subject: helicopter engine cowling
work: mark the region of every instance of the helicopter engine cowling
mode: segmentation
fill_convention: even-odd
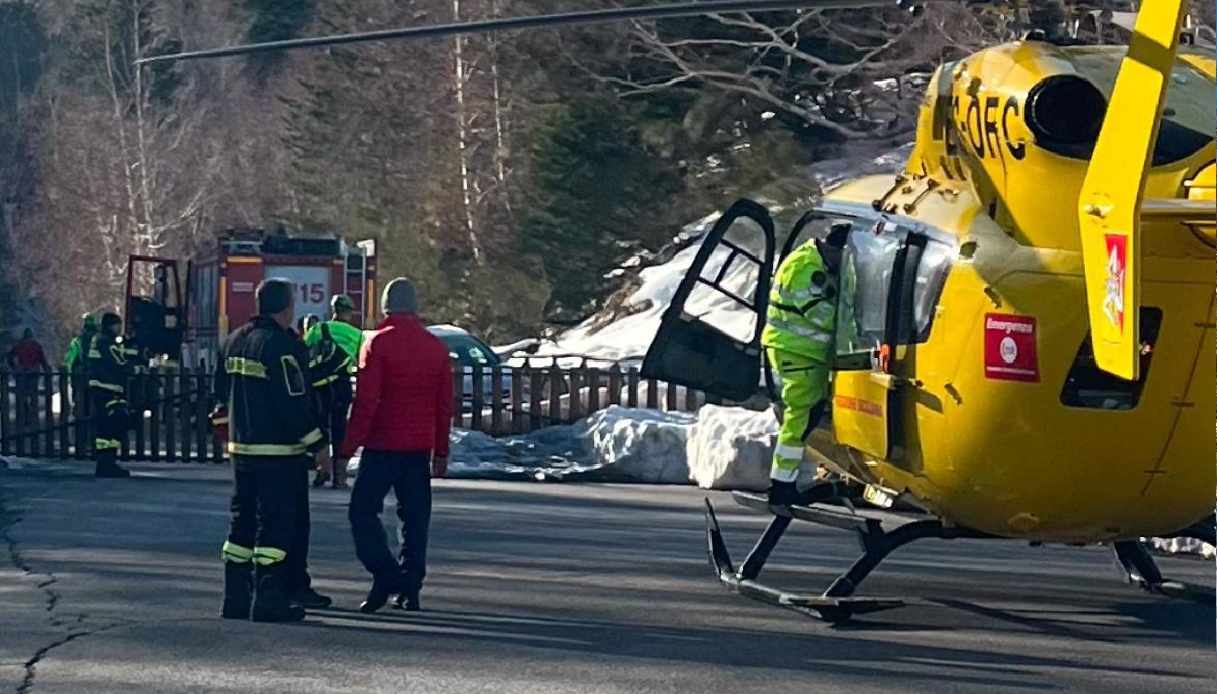
[[[920,113],[917,142],[905,173],[912,176],[929,175],[953,185],[971,185],[991,216],[1023,245],[1072,251],[1082,250],[1076,204],[1107,109],[1108,98],[1127,47],[1105,46],[1062,48],[1042,41],[1002,44],[939,68],[930,82]],[[1213,159],[1213,134],[1210,130],[1213,79],[1184,55],[1178,64],[1159,141],[1146,184],[1145,198],[1189,198],[1188,186]],[[1197,253],[1211,253],[1190,230],[1180,227],[1156,229],[1152,224],[1146,229],[1162,232],[1146,236],[1146,253],[1190,257]],[[1196,111],[1197,105],[1206,101],[1210,114]]]

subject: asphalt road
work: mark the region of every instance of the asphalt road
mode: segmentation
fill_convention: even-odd
[[[317,587],[335,597],[338,609],[313,614],[301,625],[259,625],[217,619],[221,574],[218,551],[226,528],[228,482],[223,469],[165,465],[140,467],[134,480],[94,480],[75,468],[0,470],[9,560],[0,574],[0,683],[5,691],[65,694],[239,692],[293,694],[352,692],[575,694],[641,692],[690,693],[1058,692],[1189,694],[1215,691],[1215,607],[1151,597],[1123,584],[1102,548],[1031,548],[1013,542],[930,541],[901,550],[866,583],[867,595],[916,595],[915,604],[835,628],[730,594],[712,578],[705,556],[700,492],[689,488],[442,481],[437,487],[429,584],[424,593],[424,613],[410,616],[390,610],[366,617],[355,610],[368,584],[353,555],[345,514],[346,492],[315,490],[312,569]],[[764,577],[789,588],[825,586],[831,572],[848,566],[855,543],[838,530],[798,527],[779,547]],[[738,561],[766,520],[734,506],[725,494],[712,495]],[[1172,557],[1161,564],[1175,578],[1213,585],[1213,563]]]

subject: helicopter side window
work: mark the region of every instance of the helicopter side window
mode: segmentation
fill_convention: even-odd
[[[846,368],[869,368],[871,354],[881,346],[883,341],[890,285],[896,254],[901,245],[902,235],[894,233],[875,234],[869,229],[852,231],[842,261],[836,333],[836,354],[847,364]]]
[[[908,238],[908,230],[886,222],[883,232],[876,234],[870,220],[860,220],[859,228],[852,232],[842,260],[836,335],[837,369],[871,369],[873,356],[881,347],[884,340],[893,274],[899,250]],[[923,250],[909,260],[909,272],[915,273],[909,282],[912,289],[911,301],[905,300],[911,316],[903,318],[895,341],[899,344],[917,344],[928,339],[934,315],[955,251],[950,244],[926,238]]]

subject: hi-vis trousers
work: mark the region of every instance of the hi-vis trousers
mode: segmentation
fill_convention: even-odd
[[[796,482],[804,453],[804,440],[819,423],[823,417],[827,407],[830,369],[828,365],[809,357],[770,348],[767,353],[771,365],[780,377],[782,382],[781,396],[783,407],[783,418],[771,469],[771,480],[782,482]]]

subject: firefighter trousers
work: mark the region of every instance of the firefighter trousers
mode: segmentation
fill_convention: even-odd
[[[298,553],[300,502],[302,497],[307,513],[307,474],[301,456],[277,457],[233,456],[234,486],[231,501],[230,531],[222,553],[228,562],[243,563],[253,562],[264,567],[279,565],[286,573],[288,565],[285,561],[291,553]]]
[[[127,403],[124,394],[91,387],[90,391],[91,411],[94,421],[93,458],[100,468],[111,466],[116,462],[127,427]]]
[[[309,474],[313,467],[313,460],[308,457],[298,458],[299,478],[295,484],[296,494],[293,504],[294,531],[283,569],[283,588],[289,596],[311,588],[311,577],[308,572],[307,566],[311,529],[310,504],[308,489]]]
[[[769,362],[781,378],[782,384],[781,398],[783,409],[783,417],[780,431],[772,462],[771,477],[776,482],[796,482],[804,453],[804,441],[821,421],[826,410],[829,387],[829,367],[817,360],[801,355],[769,348],[768,353]]]

